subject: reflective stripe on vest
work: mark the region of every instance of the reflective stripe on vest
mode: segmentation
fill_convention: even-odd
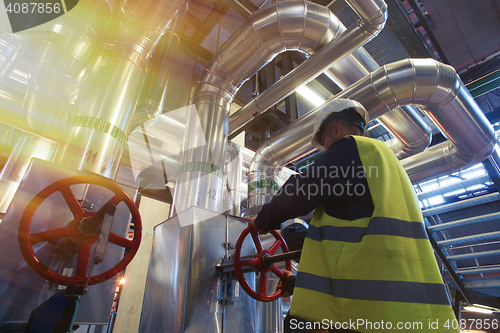
[[[307,237],[317,241],[327,240],[349,242],[361,242],[363,237],[367,235],[388,235],[405,237],[417,239],[428,238],[423,224],[418,222],[411,222],[395,219],[375,217],[370,220],[368,228],[358,227],[341,227],[326,225],[319,227],[312,225],[311,224],[307,233]]]
[[[364,300],[372,300],[394,302],[405,302],[435,304],[449,304],[449,302],[443,284],[420,283],[416,282],[360,280],[332,279],[307,273],[298,273],[296,287],[308,289],[342,298],[346,298]]]

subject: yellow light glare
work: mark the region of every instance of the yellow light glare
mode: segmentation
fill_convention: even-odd
[[[125,282],[126,280],[123,276],[119,281],[119,285],[123,285]]]
[[[325,100],[312,91],[312,90],[304,85],[295,91],[308,100],[316,106],[320,106],[321,105],[325,102]]]

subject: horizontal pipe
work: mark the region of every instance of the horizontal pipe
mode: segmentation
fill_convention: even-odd
[[[493,194],[484,195],[477,197],[472,198],[433,208],[426,209],[422,211],[424,217],[441,214],[471,207],[500,200],[500,194],[496,193],[491,193]]]
[[[437,243],[441,246],[447,246],[467,243],[487,240],[500,238],[500,231],[495,232],[486,233],[462,237],[451,239],[439,241]]]
[[[447,256],[448,261],[449,260],[454,260],[452,261],[460,260],[476,258],[500,255],[500,250],[494,250],[490,251],[476,252],[465,254]]]
[[[448,222],[430,226],[428,228],[429,230],[436,231],[459,227],[479,223],[492,221],[500,219],[500,213],[490,213],[492,214],[487,214],[479,216],[468,218],[457,220],[452,222]]]
[[[340,93],[336,97],[350,98],[356,100],[365,106],[373,119],[389,111],[395,106],[412,104],[421,106],[424,113],[440,130],[447,137],[448,141],[432,147],[422,153],[403,159],[402,164],[413,182],[420,182],[458,171],[483,160],[490,155],[494,148],[496,141],[491,125],[462,82],[452,67],[443,64],[431,59],[407,59],[384,66],[358,82],[345,91]]]
[[[492,267],[488,267],[466,268],[459,269],[455,272],[458,274],[465,275],[478,274],[491,273],[495,273],[500,272],[500,266],[496,266]]]
[[[431,59],[407,59],[386,65],[368,75],[334,97],[357,100],[366,107],[372,119],[380,116],[398,106],[411,105],[419,105],[426,112],[428,117],[436,124],[449,140],[426,150],[422,153],[407,158],[401,161],[412,181],[422,181],[444,175],[460,170],[483,160],[493,151],[496,140],[492,127],[470,95],[453,68]],[[315,149],[310,143],[314,125],[319,107],[311,111],[293,123],[279,131],[259,148],[254,159],[255,165],[251,170],[263,170],[267,172],[278,166],[286,164]]]

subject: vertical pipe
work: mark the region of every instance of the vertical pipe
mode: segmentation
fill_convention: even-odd
[[[59,143],[54,153],[53,162],[77,170],[85,169],[113,179],[117,171],[128,131],[144,79],[146,68],[153,48],[183,3],[183,0],[170,1],[166,0],[155,1],[123,0],[114,15],[103,44],[90,74],[77,98],[74,110],[69,117],[63,136],[65,140]]]
[[[146,75],[145,79],[130,128],[132,130],[143,123],[157,119],[162,113],[165,102],[168,85],[171,66],[180,41],[179,37],[173,31],[166,31],[160,39],[157,46],[154,49],[153,53]]]

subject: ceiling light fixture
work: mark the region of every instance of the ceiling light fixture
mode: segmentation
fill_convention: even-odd
[[[297,89],[298,90],[295,91],[308,100],[316,106],[319,106],[321,105],[326,101],[314,92],[309,88],[304,85]]]
[[[494,312],[489,308],[475,304],[472,306],[466,306],[465,305],[464,310],[472,312],[488,314],[492,314]]]

